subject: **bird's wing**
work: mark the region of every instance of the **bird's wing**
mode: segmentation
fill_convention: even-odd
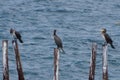
[[[62,48],[62,42],[60,38],[56,35],[57,36],[54,36],[55,43],[60,47]]]
[[[15,31],[16,36],[17,38],[21,38],[21,36],[19,32]]]
[[[113,42],[109,35],[107,33],[105,34],[105,38],[107,42],[108,43],[112,43]]]

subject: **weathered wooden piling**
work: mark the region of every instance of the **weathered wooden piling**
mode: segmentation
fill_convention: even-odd
[[[92,51],[90,61],[90,67],[89,76],[89,80],[94,80],[95,72],[96,60],[96,55],[97,51],[96,53],[97,49],[97,44],[95,43],[93,44],[92,45]]]
[[[53,80],[59,80],[59,50],[56,48],[54,48],[54,76]]]
[[[104,45],[103,48],[103,80],[108,80],[108,65],[107,58],[108,54],[107,56],[107,50],[108,46],[106,45]]]
[[[9,80],[9,71],[8,58],[8,40],[3,40],[2,42],[2,46],[3,58],[3,80]]]
[[[22,68],[22,64],[21,63],[19,51],[18,46],[17,40],[13,40],[12,42],[15,54],[16,59],[16,63],[18,74],[18,80],[24,80],[24,76]]]

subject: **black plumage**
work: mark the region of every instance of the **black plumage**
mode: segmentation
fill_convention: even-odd
[[[11,28],[10,31],[11,36],[12,35],[14,39],[18,39],[20,43],[23,43],[23,40],[21,38],[21,34],[17,31],[15,31],[15,30]]]
[[[57,36],[56,31],[55,29],[53,33],[55,43],[56,43],[58,49],[60,50],[61,49],[65,54],[65,50],[64,52],[63,47],[62,40],[60,39],[61,38]]]
[[[102,28],[101,32],[103,37],[108,45],[108,42],[114,50],[114,48],[115,48],[113,44],[113,42],[110,36],[106,33],[106,29],[104,28]]]

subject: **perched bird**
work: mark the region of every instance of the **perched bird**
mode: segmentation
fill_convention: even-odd
[[[14,29],[11,28],[10,31],[11,36],[12,35],[14,39],[17,39],[21,42],[19,43],[23,43],[22,38],[21,40],[21,36],[19,32],[14,30]]]
[[[109,43],[114,50],[115,47],[113,46],[113,42],[109,35],[106,33],[108,31],[104,28],[102,28],[101,31],[102,36],[105,40],[107,44]]]
[[[56,35],[56,31],[55,29],[53,34],[54,40],[56,44],[58,49],[60,50],[61,49],[64,54],[65,52],[63,49],[63,45],[61,39]]]

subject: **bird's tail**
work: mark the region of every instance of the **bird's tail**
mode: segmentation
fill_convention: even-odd
[[[61,48],[62,51],[65,55],[65,52],[63,48]]]
[[[19,41],[22,43],[23,43],[22,39],[20,37]]]
[[[110,44],[113,49],[115,49],[114,45],[112,44]]]

